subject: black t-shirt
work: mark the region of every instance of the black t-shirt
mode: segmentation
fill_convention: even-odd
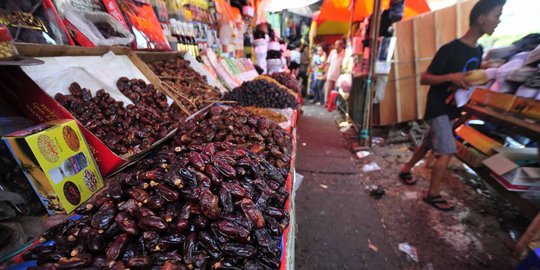
[[[476,69],[480,67],[483,49],[480,45],[475,48],[469,46],[458,39],[455,40],[442,46],[437,52],[427,71],[434,75],[442,75],[459,72],[466,72]],[[453,94],[452,83],[448,82],[437,85],[432,85],[429,90],[427,100],[425,115],[425,119],[431,119],[441,115],[448,115],[450,119],[454,119],[460,115],[461,111],[453,102],[447,102],[447,99]]]

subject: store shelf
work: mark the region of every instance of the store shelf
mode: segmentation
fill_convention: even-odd
[[[525,120],[524,117],[517,114],[511,113],[503,113],[489,107],[483,107],[478,105],[468,104],[464,107],[464,111],[481,119],[486,120],[490,122],[502,125],[506,128],[517,133],[527,137],[536,141],[540,141],[540,125],[534,121]]]
[[[502,126],[508,131],[525,136],[540,143],[540,125],[534,120],[529,120],[524,116],[517,113],[507,112],[503,112],[499,109],[488,106],[483,106],[469,103],[464,108],[465,114],[457,123],[463,123],[472,118],[476,118],[484,120],[488,122]],[[500,183],[496,180],[489,169],[483,165],[479,166],[475,166],[475,164],[469,164],[467,160],[462,159],[458,154],[456,157],[473,169],[485,182],[494,189],[502,196],[506,198],[520,210],[523,214],[531,219],[535,217],[539,209],[526,199],[521,197],[522,193],[508,190]]]

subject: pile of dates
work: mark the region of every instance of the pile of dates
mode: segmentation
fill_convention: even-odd
[[[208,85],[205,77],[201,75],[190,67],[190,62],[179,57],[165,60],[149,62],[148,65],[153,72],[159,76],[161,80],[168,83],[176,90],[177,90],[191,101],[189,102],[179,99],[186,108],[193,111],[197,111],[214,102],[221,98],[220,90],[215,87]]]
[[[71,95],[56,94],[55,99],[75,116],[79,122],[106,144],[112,151],[119,155],[139,153],[149,147],[156,141],[164,137],[178,126],[178,122],[186,117],[175,105],[169,106],[166,96],[162,93],[157,91],[152,84],[147,84],[142,80],[122,77],[117,82],[118,89],[134,103],[126,106],[122,101],[117,101],[102,89],[97,91],[94,96],[89,89],[83,88],[75,81],[69,88]]]
[[[118,32],[114,29],[112,25],[111,25],[107,22],[98,22],[94,24],[96,27],[103,36],[103,37],[107,39],[113,37],[124,37],[124,35]]]
[[[252,106],[266,108],[297,108],[298,104],[297,99],[285,89],[265,79],[259,79],[245,82],[240,86],[236,88],[231,92],[227,93],[224,97],[225,100],[237,101],[240,106]]]
[[[270,75],[270,77],[271,77],[275,80],[281,84],[297,93],[301,93],[301,87],[300,82],[289,73],[285,72],[275,72]]]
[[[281,253],[280,243],[284,228],[289,225],[289,217],[284,208],[288,195],[285,185],[285,179],[278,170],[262,158],[231,143],[210,143],[198,146],[169,148],[165,147],[151,158],[144,159],[130,172],[116,176],[106,190],[75,211],[83,217],[75,221],[71,220],[55,226],[44,234],[42,240],[54,240],[56,245],[36,247],[23,255],[24,260],[37,260],[38,269],[69,269],[73,268],[96,269],[249,269],[279,269]]]
[[[235,107],[228,109],[222,107],[214,106],[208,112],[186,122],[178,132],[174,139],[173,146],[201,145],[210,142],[231,142],[247,149],[256,154],[260,155],[281,171],[283,176],[287,175],[290,169],[292,142],[291,135],[274,122],[264,117],[257,115],[246,110],[241,107]]]

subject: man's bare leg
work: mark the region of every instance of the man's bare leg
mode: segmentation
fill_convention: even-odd
[[[415,151],[413,155],[409,161],[405,164],[403,165],[401,169],[401,173],[409,173],[416,164],[417,163],[423,158],[424,158],[428,151],[428,150],[425,146],[421,145],[415,150]]]

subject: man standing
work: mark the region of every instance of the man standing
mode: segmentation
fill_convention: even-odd
[[[345,55],[345,48],[346,42],[342,39],[335,41],[335,48],[330,53],[328,57],[327,63],[328,65],[326,81],[324,91],[324,102],[325,106],[328,106],[328,99],[330,91],[334,90],[336,81],[339,77],[343,60]]]
[[[302,45],[301,49],[300,50],[301,55],[300,68],[299,78],[301,78],[302,82],[302,96],[304,97],[308,95],[309,95],[308,90],[308,71],[310,63],[309,55],[308,53],[308,49],[306,45]]]
[[[402,167],[399,177],[405,184],[413,185],[417,181],[412,178],[411,171],[415,164],[425,156],[427,152],[431,149],[436,160],[432,170],[430,186],[427,195],[422,199],[428,204],[442,211],[451,211],[455,207],[440,196],[440,183],[447,169],[449,163],[456,150],[452,125],[452,121],[460,115],[460,111],[453,100],[453,93],[457,88],[468,89],[469,85],[464,81],[465,72],[476,69],[480,67],[483,49],[476,41],[485,34],[491,35],[500,22],[500,18],[505,0],[481,0],[474,5],[469,17],[470,27],[464,36],[444,45],[438,50],[429,67],[421,76],[421,83],[431,86],[428,94],[426,106],[425,118],[431,129],[425,134],[422,144],[417,148],[410,161]]]
[[[314,83],[314,102],[316,105],[320,105],[324,103],[324,92],[323,87],[325,80],[324,68],[324,64],[326,60],[326,56],[323,48],[319,45],[316,50],[316,54],[314,56],[312,65],[315,82]]]

